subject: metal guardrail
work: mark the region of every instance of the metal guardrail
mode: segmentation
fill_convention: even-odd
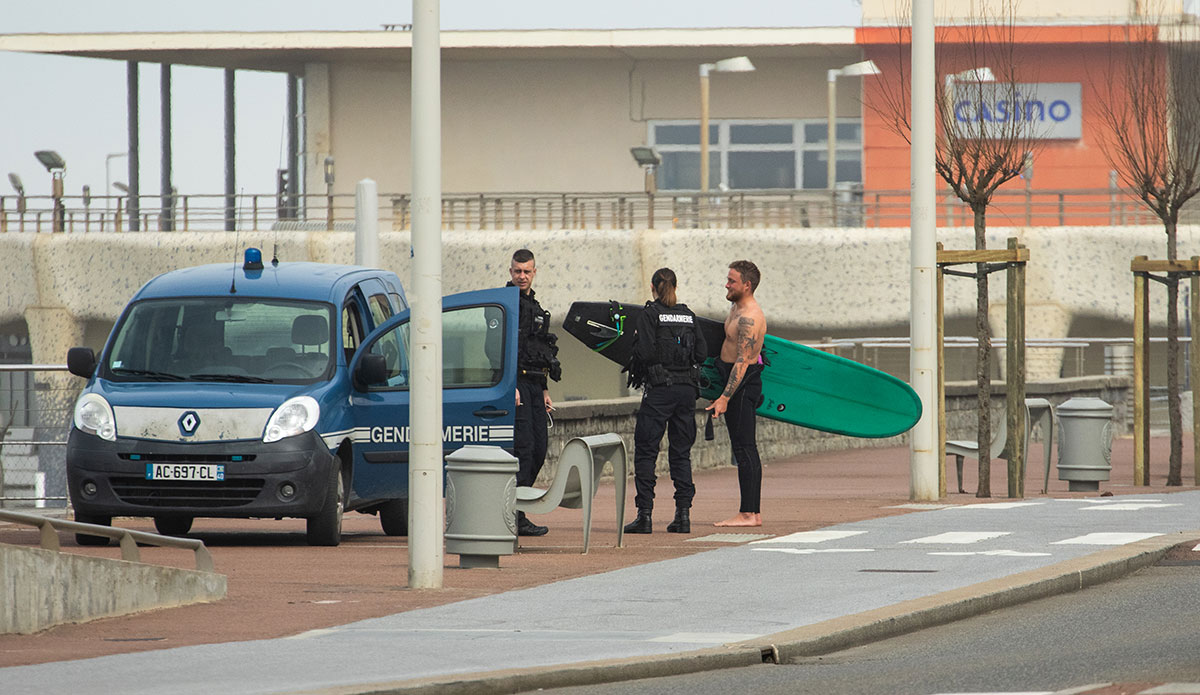
[[[0,507],[7,505],[44,507],[47,502],[66,502],[65,476],[55,475],[60,469],[45,460],[46,447],[57,448],[65,447],[71,414],[69,405],[56,407],[47,404],[43,398],[56,392],[35,386],[31,378],[20,378],[21,374],[37,372],[66,372],[65,365],[0,364]],[[78,390],[71,389],[71,396]]]
[[[37,527],[40,534],[40,547],[45,550],[60,551],[58,531],[62,531],[107,537],[119,541],[123,561],[140,562],[139,544],[185,549],[194,551],[197,571],[214,572],[213,560],[203,541],[196,539],[184,539],[133,530],[58,519],[32,514],[0,510],[0,519],[18,524]]]
[[[694,191],[568,193],[564,192],[536,192],[452,193],[443,195],[443,223],[446,230],[545,229],[896,227],[910,224],[909,190],[873,191],[805,189],[761,189],[704,194]],[[164,208],[162,196],[142,195],[133,206],[128,196],[0,196],[0,233],[60,231],[70,233],[145,231],[215,231],[230,228],[245,230],[343,230],[355,220],[354,194],[318,195],[243,194],[230,197],[220,194],[174,194]],[[988,211],[990,226],[1081,226],[1158,224],[1158,219],[1125,188],[1049,190],[1011,189],[996,191]],[[411,194],[380,193],[378,219],[395,231],[411,227]],[[941,191],[937,211],[939,226],[971,226],[974,213],[952,193]],[[1199,203],[1183,209],[1181,223],[1200,221]]]

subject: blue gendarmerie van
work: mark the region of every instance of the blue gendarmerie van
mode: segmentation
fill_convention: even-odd
[[[250,248],[243,264],[215,264],[170,271],[147,282],[125,307],[98,358],[90,348],[71,348],[67,358],[70,372],[89,380],[76,405],[66,454],[69,494],[78,521],[108,525],[114,516],[152,517],[159,532],[186,534],[197,517],[307,519],[307,541],[313,545],[338,545],[343,510],[378,514],[385,534],[408,534],[409,312],[399,277],[385,270],[305,262],[262,262],[260,250]],[[513,449],[518,293],[511,287],[468,292],[443,298],[444,442],[447,451],[475,442]],[[77,534],[80,544],[106,544],[107,537]]]

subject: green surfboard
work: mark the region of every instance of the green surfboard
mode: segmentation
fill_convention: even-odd
[[[762,372],[763,401],[756,411],[760,416],[817,430],[857,437],[878,438],[899,435],[914,426],[922,413],[919,397],[908,384],[886,373],[850,360],[767,334],[762,352],[766,366]],[[632,355],[634,328],[643,306],[609,302],[575,302],[571,306],[564,321],[564,329],[591,349],[622,366],[626,365]],[[708,399],[715,399],[725,387],[714,364],[724,338],[723,322],[698,317],[698,325],[707,343],[709,356],[701,370],[701,396]]]

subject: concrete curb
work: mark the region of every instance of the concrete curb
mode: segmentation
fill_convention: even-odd
[[[517,693],[535,690],[610,683],[762,664],[766,658],[756,646],[728,645],[674,654],[581,662],[548,666],[430,677],[416,680],[343,686],[313,690],[298,691],[293,695],[444,695],[470,695],[500,693]]]
[[[835,619],[753,640],[757,644],[769,640],[783,663],[799,658],[824,654],[975,616],[995,610],[1077,590],[1123,577],[1158,561],[1175,545],[1200,540],[1200,530],[1167,534],[1105,550],[1045,567],[842,618]]]
[[[570,664],[433,677],[418,680],[364,684],[297,692],[306,695],[468,695],[523,692],[532,690],[588,685],[684,674],[769,663],[786,663],[800,658],[824,654],[960,620],[995,610],[1073,591],[1117,579],[1157,562],[1176,544],[1200,542],[1200,530],[1166,534],[1045,567],[882,608],[724,646],[667,655],[581,662]]]

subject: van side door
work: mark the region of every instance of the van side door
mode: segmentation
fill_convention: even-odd
[[[512,451],[514,440],[518,295],[516,288],[507,287],[456,294],[443,299],[443,440],[446,453],[468,444],[494,444]],[[352,500],[371,500],[407,498],[410,430],[410,318],[407,310],[395,315],[368,336],[352,362],[351,371],[355,384],[350,397],[354,421]],[[368,355],[381,355],[386,366],[386,378],[378,383],[362,384],[360,378],[362,360]]]

